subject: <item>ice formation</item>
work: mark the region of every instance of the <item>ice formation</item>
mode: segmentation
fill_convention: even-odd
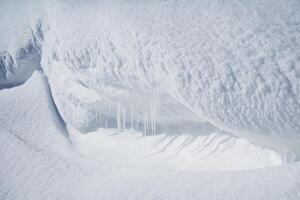
[[[296,163],[271,168],[234,172],[200,172],[190,168],[188,172],[180,170],[169,170],[165,164],[166,157],[154,167],[150,168],[146,164],[150,157],[144,159],[144,163],[127,164],[115,156],[121,153],[125,153],[122,159],[133,161],[128,159],[128,147],[132,147],[131,142],[140,142],[140,146],[144,146],[140,139],[124,140],[120,142],[114,140],[118,135],[112,137],[105,134],[98,138],[99,133],[87,134],[79,134],[77,139],[81,142],[86,143],[89,151],[97,150],[96,145],[104,151],[94,153],[101,160],[96,163],[89,159],[77,155],[61,128],[60,121],[54,111],[55,109],[47,86],[45,76],[39,73],[34,73],[26,83],[14,88],[1,90],[0,95],[1,102],[0,107],[0,181],[0,199],[15,200],[19,199],[26,200],[49,200],[56,199],[77,200],[86,199],[90,200],[107,199],[154,199],[191,199],[224,200],[243,199],[247,200],[258,199],[277,199],[296,200],[299,196],[300,164]],[[228,160],[222,165],[230,164],[235,161],[241,162],[246,161],[243,157],[231,157],[232,160]],[[257,158],[262,155],[267,155],[262,151],[257,151],[257,155],[252,150],[251,155]],[[113,153],[109,145],[112,141],[117,147]],[[247,142],[243,142],[245,149],[236,149],[241,153],[247,149]],[[132,137],[132,133],[121,137]],[[140,149],[131,149],[135,152],[140,152]],[[179,160],[178,164],[182,164],[184,160]],[[184,139],[184,134],[178,137]],[[131,145],[124,145],[124,141],[128,143]],[[225,155],[224,159],[228,159],[225,151]],[[185,167],[178,165],[178,169]],[[213,134],[210,139],[217,135]],[[151,137],[142,137],[151,139]]]
[[[260,199],[299,199],[299,162],[279,167],[242,172],[219,172],[207,173],[198,171],[236,170],[275,166],[300,159],[300,3],[296,0],[257,0],[253,1],[191,0],[184,1],[170,0],[161,1],[107,0],[72,1],[66,0],[41,1],[35,2],[29,0],[17,1],[2,0],[0,12],[0,80],[0,199],[52,199],[64,197],[68,199],[100,199],[121,199],[126,193],[126,199],[140,199],[146,196],[150,199]]]
[[[144,130],[145,134],[154,134],[159,128],[170,127],[183,122],[209,122],[212,126],[226,131],[236,136],[245,138],[255,143],[287,153],[299,154],[300,98],[299,83],[299,38],[300,32],[299,1],[286,1],[271,2],[257,1],[252,2],[234,1],[227,4],[217,1],[198,1],[177,2],[170,1],[141,3],[112,1],[90,2],[80,8],[70,3],[60,3],[60,6],[49,6],[44,15],[32,17],[30,26],[31,30],[28,47],[34,47],[35,52],[39,52],[43,71],[47,75],[54,99],[60,113],[67,124],[83,132],[92,131],[99,127],[116,126],[119,132],[134,125]],[[19,66],[19,61],[8,56],[1,56],[1,68],[4,74]]]
[[[18,48],[17,56],[12,56],[5,50],[1,56],[2,81],[11,82],[10,74],[22,77],[16,79],[21,82],[29,77],[13,71],[20,69],[29,74],[38,67],[41,58],[41,66],[48,78],[59,111],[66,123],[84,132],[91,131],[98,127],[117,126],[119,131],[133,125],[144,130],[145,134],[156,132],[157,124],[175,124],[179,121],[206,121],[237,136],[246,138],[253,142],[284,151],[299,154],[299,126],[300,122],[299,89],[299,30],[298,1],[287,2],[280,1],[272,4],[271,9],[269,4],[258,1],[223,4],[217,1],[213,2],[156,2],[144,4],[126,2],[117,4],[104,1],[100,3],[102,9],[93,9],[94,3],[74,10],[75,5],[63,3],[61,7],[50,8],[46,15],[33,18],[30,38]],[[22,61],[28,59],[37,64],[32,70],[22,68]],[[235,22],[238,15],[240,22]],[[179,12],[182,16],[176,19]],[[198,12],[199,8],[206,12]],[[232,9],[225,9],[226,5]],[[78,15],[78,9],[82,14]]]

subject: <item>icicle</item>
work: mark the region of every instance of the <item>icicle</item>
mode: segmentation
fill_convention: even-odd
[[[147,127],[146,126],[146,116],[144,112],[143,118],[143,122],[144,132],[144,136],[146,136]]]
[[[131,104],[131,110],[130,108],[131,112],[131,129],[133,129],[133,119],[134,121],[133,116],[133,106]]]
[[[151,129],[151,135],[155,135],[156,133],[156,126],[159,110],[159,94],[158,90],[154,92],[152,96],[148,110],[150,119],[149,118],[151,127],[148,129]]]
[[[147,109],[146,114],[146,136],[149,131],[149,112]]]
[[[117,126],[118,134],[120,134],[121,124],[120,125],[121,121],[120,123],[121,118],[120,120],[121,116],[121,113],[120,115],[121,110],[120,112],[121,106],[119,101],[117,104]]]
[[[126,128],[126,111],[124,108],[122,112],[123,116],[123,132]]]
[[[151,109],[150,114],[151,128],[151,133],[152,135],[156,134],[154,132],[154,127],[156,122],[155,121],[155,107],[154,103],[155,105],[154,97],[151,102]]]
[[[137,105],[136,110],[136,127],[138,130],[139,126],[140,121],[138,120],[140,120],[139,117],[139,108]]]

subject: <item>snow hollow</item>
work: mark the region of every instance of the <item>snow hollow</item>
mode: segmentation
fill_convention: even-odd
[[[141,199],[144,193],[151,199],[202,199],[235,199],[255,197],[259,199],[299,199],[299,192],[300,120],[300,2],[296,0],[286,1],[240,0],[225,2],[220,0],[156,1],[141,2],[132,0],[70,1],[66,0],[42,1],[37,2],[26,0],[18,2],[2,0],[0,15],[0,120],[1,142],[0,171],[0,198],[7,199],[98,199],[103,196],[107,199],[121,199],[123,193],[127,199]],[[207,184],[216,186],[216,190],[202,186]],[[111,192],[119,182],[120,186],[117,192]],[[25,180],[32,173],[34,177],[30,180]],[[184,195],[187,190],[193,195]],[[151,185],[156,177],[157,184]],[[268,179],[275,184],[268,184]]]

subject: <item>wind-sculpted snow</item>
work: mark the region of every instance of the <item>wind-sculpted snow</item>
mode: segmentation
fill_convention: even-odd
[[[29,81],[22,85],[14,88],[1,90],[0,96],[1,102],[0,108],[1,112],[0,119],[0,128],[7,131],[16,138],[26,145],[30,146],[38,150],[45,148],[52,152],[68,152],[68,150],[63,148],[68,144],[66,137],[66,131],[64,125],[59,117],[58,117],[49,92],[49,89],[46,84],[45,76],[39,72],[35,72],[32,76]]]
[[[34,28],[39,26],[38,20],[41,16],[41,8],[39,4],[33,4],[27,1],[19,1],[16,5],[16,2],[7,0],[1,0],[0,19],[0,89],[12,87],[22,84],[30,77],[34,70],[36,70],[40,68],[41,53],[36,38],[38,28]]]
[[[243,199],[280,199],[299,200],[300,168],[299,162],[284,164],[299,158],[300,149],[300,2],[296,0],[255,0],[251,1],[193,0],[180,1],[174,0],[159,1],[109,0],[71,1],[67,0],[39,1],[20,1],[2,0],[0,13],[0,199],[192,199],[224,200]]]
[[[40,68],[40,55],[32,45],[30,42],[28,45],[18,50],[16,55],[12,55],[8,52],[4,52],[0,53],[0,89],[7,88],[22,84],[31,76],[34,71]]]
[[[209,200],[258,199],[278,199],[295,200],[299,199],[300,169],[299,163],[295,163],[278,167],[263,169],[234,172],[209,172],[168,170],[160,163],[155,167],[150,168],[137,166],[138,163],[130,165],[125,163],[132,160],[125,156],[126,162],[120,163],[119,158],[113,153],[118,150],[110,147],[108,151],[103,151],[97,156],[104,159],[97,162],[77,155],[75,149],[62,134],[61,126],[54,112],[55,108],[51,101],[49,91],[45,90],[47,83],[43,74],[35,72],[25,84],[14,88],[1,90],[0,95],[1,102],[0,107],[0,181],[0,199],[15,200],[45,200],[62,199],[69,200],[128,199],[132,200],[149,199],[205,199]],[[124,143],[131,143],[126,147],[132,147],[131,142],[140,143],[141,139],[120,141],[116,140],[117,135],[109,136],[105,134],[98,138],[104,142],[97,145],[105,149],[112,142],[124,149]],[[245,148],[240,149],[239,146],[235,146],[240,154],[244,150],[248,149],[249,142],[243,142],[239,139],[233,139],[238,143],[242,143]],[[211,140],[223,140],[229,136],[218,138],[218,134],[214,134],[203,141],[207,144]],[[251,151],[252,156],[257,152],[257,158],[268,151],[258,147],[262,151]],[[78,138],[85,143],[87,142],[86,134]],[[87,145],[91,151],[95,148],[94,143]],[[128,148],[121,153],[129,154]],[[95,134],[90,134],[95,136],[90,139],[96,142]],[[240,162],[245,159],[233,158]],[[165,145],[163,140],[159,146]],[[138,148],[133,150],[138,153]],[[232,161],[227,161],[226,166]],[[181,159],[180,164],[185,163]],[[208,147],[209,151],[214,150]],[[204,144],[203,148],[208,146]]]
[[[146,134],[152,134],[165,127],[180,126],[189,122],[209,122],[212,129],[222,129],[239,137],[245,138],[253,142],[285,152],[300,153],[300,48],[300,6],[298,1],[226,1],[202,1],[171,1],[137,2],[133,1],[119,2],[115,1],[91,2],[84,6],[73,5],[69,3],[61,3],[60,7],[48,6],[40,21],[32,27],[33,35],[41,54],[41,65],[48,78],[58,110],[68,125],[76,128],[82,132],[92,131],[99,127],[107,127],[117,125],[121,131],[127,127],[133,127],[144,130]]]
[[[218,1],[210,2],[198,2],[191,1],[171,4],[167,2],[140,3],[134,4],[129,2],[116,6],[111,3],[103,4],[100,10],[88,6],[80,8],[67,6],[57,12],[49,22],[49,30],[45,35],[43,46],[42,66],[49,78],[59,110],[66,121],[81,130],[88,131],[92,126],[97,126],[98,114],[103,115],[102,126],[115,119],[118,124],[125,119],[124,126],[131,125],[132,118],[141,117],[140,121],[151,124],[162,121],[172,121],[171,116],[176,116],[168,106],[170,101],[174,102],[173,108],[180,108],[177,115],[181,121],[206,121],[237,136],[244,137],[254,142],[285,151],[299,152],[300,100],[299,78],[300,68],[300,31],[299,4],[295,2],[235,2],[225,4]],[[157,98],[160,102],[157,108]]]

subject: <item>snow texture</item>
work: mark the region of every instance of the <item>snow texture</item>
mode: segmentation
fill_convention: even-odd
[[[63,6],[53,10],[43,20],[48,28],[43,34],[41,63],[53,91],[53,96],[60,112],[66,123],[83,132],[91,131],[106,124],[116,124],[121,129],[132,123],[132,114],[137,127],[143,126],[146,133],[156,132],[157,124],[163,127],[167,124],[177,124],[183,121],[205,121],[218,128],[261,145],[275,149],[280,152],[299,154],[300,142],[299,128],[300,124],[299,38],[300,32],[299,1],[234,1],[225,3],[219,0],[214,1],[172,1],[140,3],[134,1],[116,2],[91,2],[83,7],[67,3]],[[96,116],[105,115],[99,123]]]
[[[137,166],[124,164],[109,160],[98,162],[78,156],[69,146],[66,138],[61,133],[56,118],[52,116],[53,106],[41,88],[45,87],[44,77],[38,73],[34,73],[30,80],[24,85],[7,90],[1,90],[1,100],[5,99],[17,107],[18,111],[5,109],[6,105],[1,104],[0,151],[0,182],[0,198],[11,200],[20,199],[24,200],[57,199],[71,200],[87,199],[91,200],[96,199],[185,199],[227,200],[252,199],[278,199],[297,200],[300,196],[300,165],[296,163],[274,168],[269,168],[245,171],[227,172],[207,172],[167,170],[160,167],[152,168],[144,168]],[[8,117],[13,117],[10,121],[2,118],[4,114]],[[33,125],[40,124],[43,129]],[[31,98],[37,101],[26,101]],[[30,115],[25,114],[32,110]],[[18,116],[24,116],[20,120]],[[3,109],[8,111],[3,113]],[[35,134],[38,130],[39,134]]]
[[[117,126],[120,132],[135,122],[137,128],[144,129],[145,134],[155,134],[158,128],[187,121],[205,121],[216,127],[253,142],[287,154],[299,154],[300,141],[299,130],[300,123],[299,84],[299,34],[300,22],[298,1],[239,1],[225,2],[217,0],[213,1],[194,1],[155,1],[151,2],[119,1],[90,1],[86,3],[56,2],[41,2],[33,6],[28,2],[24,4],[27,9],[15,17],[21,21],[21,30],[12,25],[2,34],[10,39],[11,30],[15,30],[21,37],[12,39],[13,48],[2,41],[1,70],[2,77],[7,76],[21,65],[16,56],[8,50],[12,48],[11,52],[21,52],[22,47],[35,52],[25,54],[32,59],[38,60],[36,53],[40,53],[41,66],[47,76],[59,111],[66,123],[83,132],[88,132],[104,126]],[[11,15],[12,3],[7,3],[6,18],[1,19],[1,24],[8,24],[5,19]],[[1,78],[3,85],[8,84],[5,78]],[[99,114],[105,116],[100,120],[96,119]],[[86,95],[94,97],[84,99]],[[30,75],[30,70],[24,70]]]
[[[180,1],[174,0],[154,1],[117,0],[87,1],[75,0],[33,1],[27,0],[17,1],[1,0],[0,19],[0,199],[203,199],[211,200],[220,199],[280,199],[295,200],[300,199],[300,169],[299,162],[278,166],[287,162],[298,161],[300,154],[300,2],[296,0],[256,0],[250,1],[194,0]],[[205,172],[200,170],[224,170],[257,168],[271,166],[276,167],[243,171]],[[144,154],[157,154],[149,159]],[[195,157],[191,155],[195,149],[199,151]],[[157,146],[146,149],[159,141]]]

